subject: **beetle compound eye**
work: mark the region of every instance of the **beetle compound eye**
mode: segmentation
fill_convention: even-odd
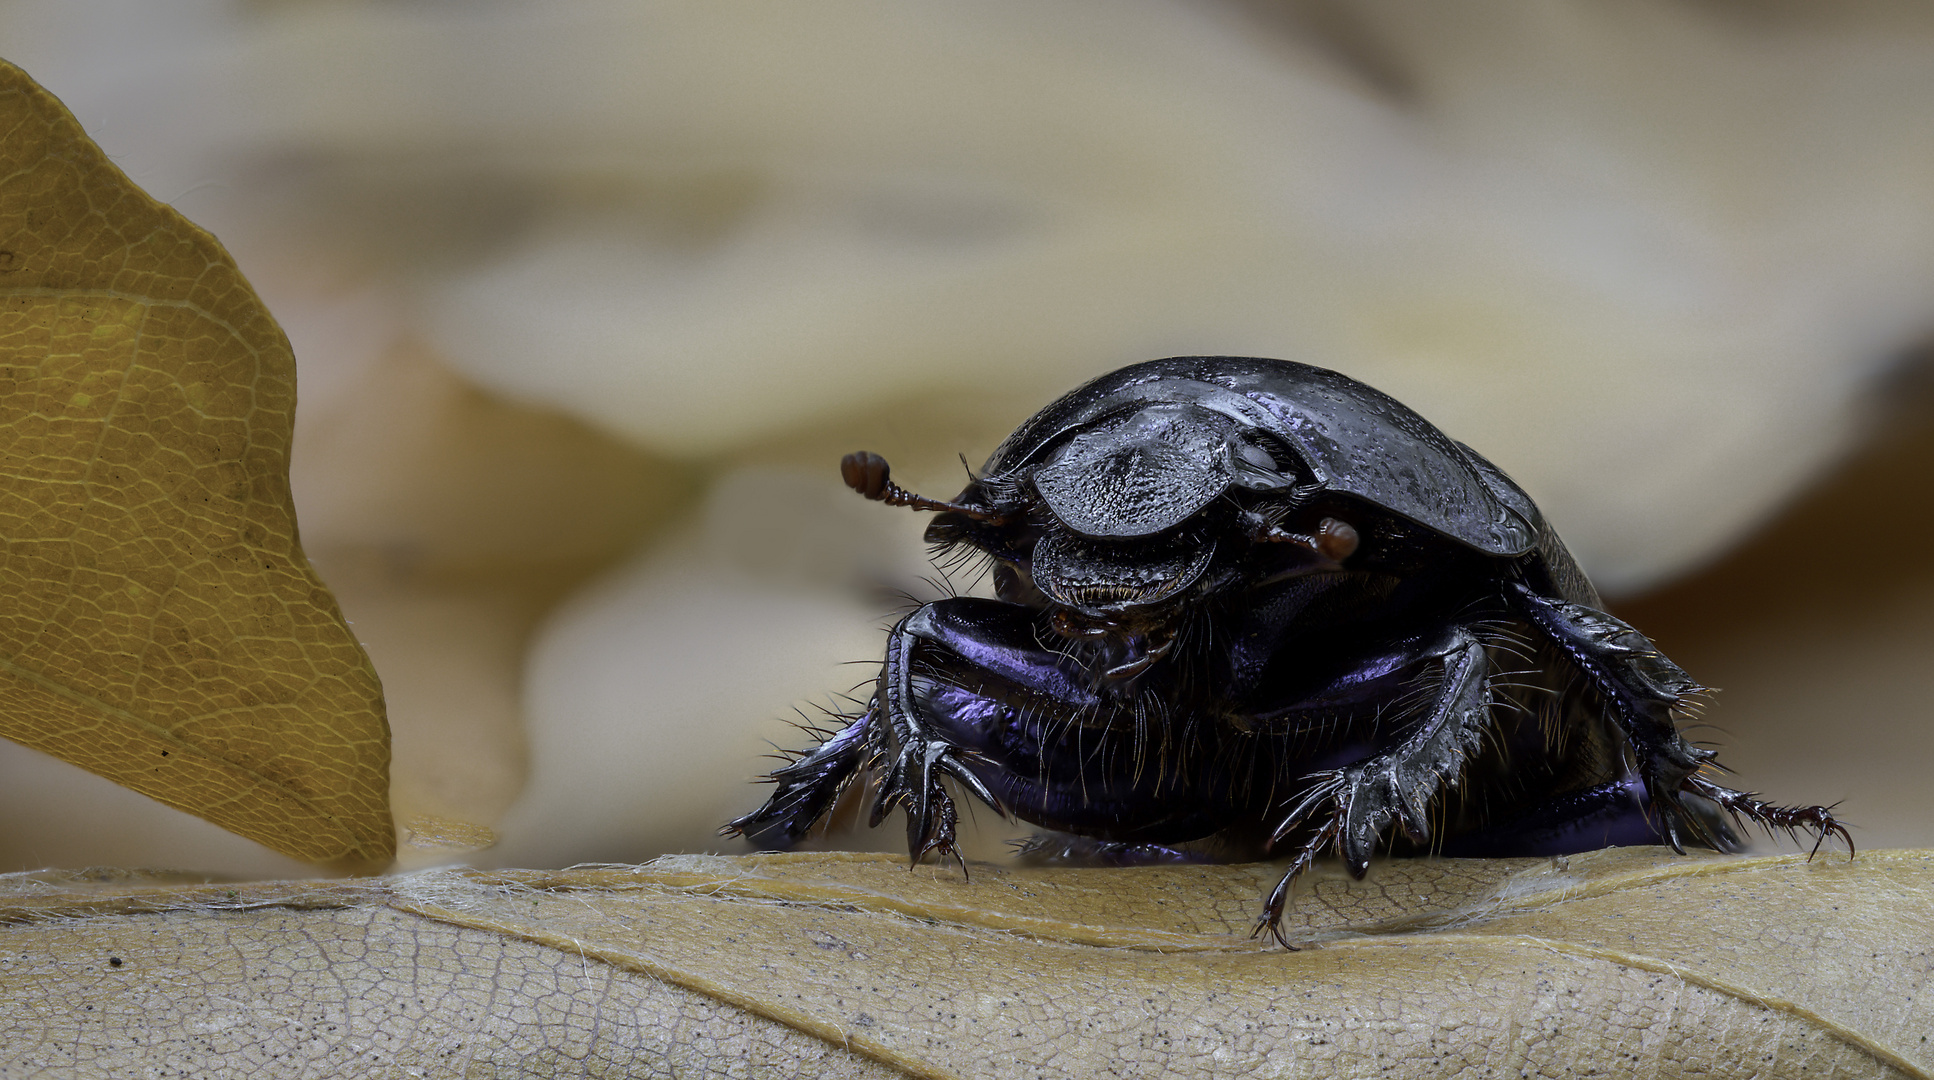
[[[1359,533],[1352,525],[1334,518],[1324,518],[1316,531],[1315,545],[1319,553],[1332,561],[1341,562],[1357,550],[1360,543]]]
[[[1257,492],[1285,492],[1294,490],[1298,481],[1294,455],[1282,449],[1280,445],[1258,433],[1244,432],[1229,443],[1228,466],[1234,486]]]
[[[1234,455],[1238,461],[1255,469],[1271,472],[1280,471],[1280,467],[1272,455],[1262,447],[1249,442],[1238,442],[1234,451]]]
[[[997,595],[1005,597],[1020,592],[1020,575],[1012,566],[1005,563],[998,563],[993,570],[993,586]]]
[[[997,562],[993,571],[993,585],[996,596],[1005,602],[1025,605],[1031,608],[1044,608],[1050,604],[1049,599],[1038,590],[1027,573],[1013,565],[1005,562]]]

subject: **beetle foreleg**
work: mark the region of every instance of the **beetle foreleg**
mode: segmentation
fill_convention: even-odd
[[[930,851],[938,850],[961,858],[954,842],[957,814],[951,798],[938,781],[943,776],[950,777],[998,812],[1001,804],[985,784],[959,761],[957,748],[931,730],[920,714],[913,689],[914,650],[932,636],[930,626],[932,604],[906,617],[892,630],[874,701],[893,743],[887,774],[877,790],[868,825],[877,826],[896,804],[906,812],[909,856],[915,864]]]
[[[1392,824],[1399,825],[1412,841],[1421,844],[1429,840],[1428,808],[1438,795],[1457,786],[1467,761],[1476,754],[1492,721],[1489,656],[1485,647],[1469,629],[1460,626],[1449,629],[1431,653],[1444,665],[1436,698],[1413,732],[1394,748],[1349,766],[1316,776],[1314,784],[1276,829],[1271,840],[1281,840],[1319,813],[1324,816],[1312,835],[1303,842],[1268,901],[1258,931],[1266,926],[1281,942],[1280,921],[1293,879],[1305,871],[1324,848],[1334,846],[1353,876],[1362,879],[1380,840]]]

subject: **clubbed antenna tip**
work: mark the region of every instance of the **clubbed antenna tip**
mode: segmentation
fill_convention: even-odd
[[[889,505],[910,507],[921,510],[955,512],[981,521],[998,522],[1000,517],[977,508],[956,503],[929,499],[907,491],[891,481],[889,463],[881,456],[865,450],[845,455],[840,464],[842,479],[848,486],[869,500],[880,501]]]

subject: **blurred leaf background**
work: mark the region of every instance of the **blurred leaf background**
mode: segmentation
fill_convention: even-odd
[[[132,186],[61,104],[15,65],[0,65],[0,422],[0,713],[0,734],[287,854],[347,871],[380,869],[394,861],[396,832],[389,806],[390,738],[378,674],[301,548],[289,476],[296,397],[296,361],[285,337],[214,237]]]
[[[301,378],[293,479],[305,546],[371,654],[388,694],[403,862],[544,866],[715,848],[716,823],[751,805],[764,740],[797,741],[784,719],[861,681],[898,594],[931,595],[916,519],[841,491],[832,465],[848,449],[881,451],[908,485],[946,495],[1018,420],[1081,379],[1148,356],[1221,352],[1285,356],[1337,367],[1392,393],[1497,460],[1533,493],[1621,609],[1720,695],[1708,718],[1741,784],[1793,803],[1840,800],[1863,845],[1934,844],[1928,654],[1934,639],[1930,426],[1922,350],[1934,321],[1934,14],[1916,3],[1787,4],[1778,0],[1420,4],[1378,0],[1194,0],[946,6],[383,0],[0,0],[0,50],[60,97],[133,180],[222,238],[293,340]],[[0,748],[0,869],[108,863],[286,876],[304,867],[10,743]]]

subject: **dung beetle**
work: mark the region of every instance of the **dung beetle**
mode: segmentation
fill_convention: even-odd
[[[940,554],[990,562],[997,599],[955,596],[925,604],[893,625],[871,700],[772,774],[770,799],[723,830],[774,848],[799,842],[857,779],[873,783],[870,825],[903,808],[911,857],[955,851],[956,810],[942,778],[1003,813],[1072,837],[1033,845],[1118,863],[1193,857],[1290,856],[1257,924],[1288,946],[1279,925],[1293,881],[1328,851],[1360,879],[1377,851],[1478,856],[1556,855],[1615,845],[1657,844],[1739,850],[1744,822],[1853,843],[1828,807],[1780,807],[1715,782],[1715,752],[1690,744],[1678,728],[1703,690],[1640,633],[1613,616],[1529,497],[1494,465],[1385,394],[1333,371],[1295,362],[1244,357],[1177,357],[1132,365],[1083,384],[1021,424],[953,501],[926,499],[898,487],[882,457],[858,452],[842,460],[844,482],[869,499],[937,513],[925,533]]]

